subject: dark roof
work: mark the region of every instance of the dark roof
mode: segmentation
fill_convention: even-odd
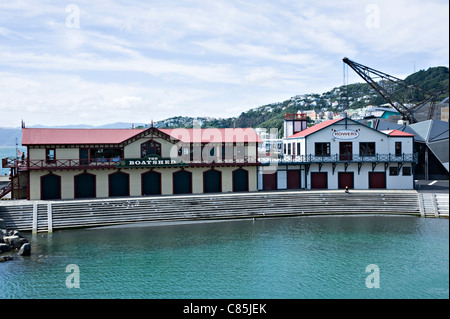
[[[449,148],[448,144],[449,140],[449,123],[447,122],[436,120],[428,120],[422,122],[416,123],[409,125],[407,129],[415,132],[416,136],[415,140],[421,142],[425,143],[430,150],[449,172]]]
[[[417,123],[409,125],[409,128],[414,131],[416,135],[420,135],[425,142],[433,142],[441,140],[449,139],[449,123],[447,122],[436,120],[429,120]]]
[[[377,120],[375,129],[379,130],[380,131],[389,130],[393,130],[393,129],[401,131],[404,131],[405,127],[403,125],[388,121],[380,119],[378,120]]]

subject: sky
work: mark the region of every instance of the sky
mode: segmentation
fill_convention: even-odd
[[[35,0],[0,0],[0,127],[20,127],[22,119],[28,127],[40,124],[50,126],[86,124],[97,126],[115,122],[148,123],[176,116],[232,117],[259,106],[286,100],[295,95],[326,92],[344,83],[343,61],[344,57],[400,78],[422,69],[449,65],[449,2],[438,0],[340,0],[301,1],[297,0],[187,0],[183,1],[161,0],[136,1],[126,0],[67,1]],[[364,82],[351,68],[348,72],[348,83]]]

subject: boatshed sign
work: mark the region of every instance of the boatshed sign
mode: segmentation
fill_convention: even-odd
[[[356,138],[359,136],[359,129],[355,130],[347,129],[343,129],[341,130],[332,130],[333,132],[332,134],[334,138],[340,139],[343,140],[355,139]]]
[[[126,168],[159,167],[177,167],[188,166],[187,163],[180,162],[174,159],[168,158],[163,158],[156,155],[150,155],[146,157],[138,159],[125,159],[120,162],[117,166],[117,168]]]

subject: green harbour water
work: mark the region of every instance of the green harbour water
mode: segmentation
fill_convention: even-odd
[[[449,221],[444,219],[373,215],[369,216],[328,216],[266,219],[144,226],[134,226],[56,231],[52,234],[40,233],[33,236],[29,233],[23,233],[32,243],[32,255],[28,257],[15,256],[11,261],[0,263],[0,298],[87,299],[93,298],[160,299],[212,298],[217,299],[239,298],[290,299],[416,298],[427,299],[449,299]],[[365,270],[370,264],[378,267],[379,288],[368,288],[365,281],[375,273]]]

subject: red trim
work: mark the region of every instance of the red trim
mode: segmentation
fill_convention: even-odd
[[[125,196],[130,196],[130,175],[128,173],[120,172],[122,171],[118,171],[110,174],[108,174],[108,196],[110,197],[114,197],[112,196],[111,195],[111,183],[110,179],[112,175],[119,174],[125,174],[127,177],[128,188],[127,193]]]
[[[45,160],[46,164],[51,164],[56,163],[56,148],[54,147],[46,147],[45,150]],[[53,159],[50,159],[48,155],[49,155],[49,151],[50,151],[53,150]]]
[[[143,184],[144,175],[151,173],[155,173],[159,175],[159,185],[160,191],[159,195],[163,194],[162,193],[162,174],[159,172],[152,169],[148,171],[141,174],[141,195],[143,196],[147,196],[150,194],[144,194],[143,186],[144,182]]]
[[[30,200],[31,199],[30,192],[30,180],[31,182],[30,177],[31,179],[30,174],[32,173],[28,172],[27,177],[27,200]],[[27,167],[29,167],[29,157],[30,159],[29,152],[29,148],[27,145]]]
[[[58,198],[55,199],[61,199],[62,189],[61,176],[53,173],[54,172],[48,172],[50,173],[41,176],[40,179],[40,198],[42,201],[42,189],[43,191],[42,182],[43,178],[50,175],[54,175],[54,176],[58,177],[59,181],[59,188],[58,193],[59,191]]]
[[[305,113],[295,113],[293,114],[289,113],[285,113],[284,115],[284,119],[287,120],[307,120],[307,114]]]
[[[240,170],[245,171],[247,172],[247,187],[246,191],[249,191],[249,171],[243,168],[238,168],[240,169],[233,170],[232,173],[232,186],[233,192],[237,191],[235,189],[234,176],[234,172],[235,172]]]
[[[339,160],[342,161],[352,161],[353,155],[353,142],[339,142]]]
[[[153,139],[148,140],[140,144],[141,159],[142,158],[144,158],[150,155],[155,155],[161,156],[162,152],[162,150],[161,143],[158,142]],[[154,147],[152,148],[152,152],[153,151],[157,150],[158,152],[149,153],[149,147],[152,142],[154,143]],[[146,148],[146,153],[144,156],[143,152],[143,148],[144,144]]]

